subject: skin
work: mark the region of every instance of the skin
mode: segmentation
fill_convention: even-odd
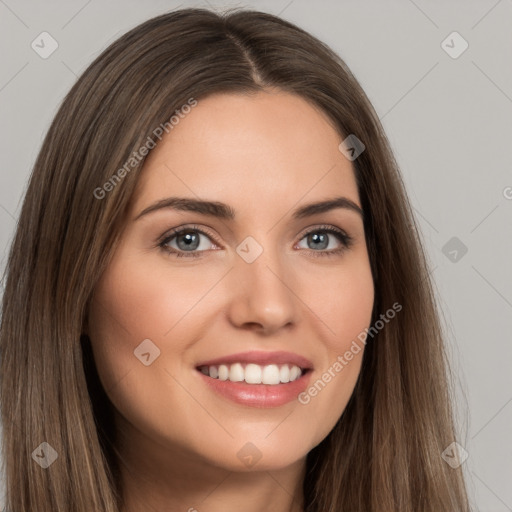
[[[314,383],[370,324],[374,289],[361,215],[349,209],[339,208],[298,220],[291,219],[294,208],[342,195],[361,206],[352,163],[337,149],[342,139],[322,112],[298,96],[271,90],[252,95],[218,94],[201,100],[149,154],[140,176],[118,247],[95,289],[89,316],[89,334],[100,379],[115,408],[125,503],[123,511],[146,511],[302,511],[302,487],[307,453],[327,436],[341,415],[353,391],[360,369],[363,349],[305,406],[296,400],[279,407],[261,408],[236,404],[207,387],[195,367],[201,361],[248,350],[293,352],[309,358],[314,368],[310,383]],[[235,220],[221,219],[198,213],[165,208],[135,219],[148,206],[171,195],[225,202],[237,211]],[[216,239],[201,234],[200,257],[177,257],[158,247],[158,239],[172,228],[192,224],[208,229]],[[319,248],[303,234],[306,227],[335,226],[354,239],[351,246],[335,256],[318,255],[344,246],[335,234],[327,234],[330,246]],[[263,253],[249,265],[235,249],[249,235],[263,248]],[[133,353],[144,339],[151,339],[161,354],[147,367]],[[236,454],[249,441],[262,457],[249,468]],[[169,246],[179,249],[176,236]]]

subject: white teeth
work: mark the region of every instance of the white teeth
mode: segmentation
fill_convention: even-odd
[[[272,364],[264,367],[262,375],[262,383],[266,384],[275,385],[280,383],[280,377],[278,365]]]
[[[290,370],[290,381],[296,380],[300,375],[301,373],[301,369],[296,366],[292,366],[292,367]]]
[[[282,383],[286,383],[290,381],[290,370],[288,365],[285,365],[281,367],[280,372],[280,380]]]
[[[245,382],[252,384],[260,384],[262,381],[262,371],[261,367],[255,364],[248,364],[245,369]]]
[[[273,364],[262,366],[250,363],[244,367],[241,363],[235,363],[231,365],[207,366],[200,367],[200,371],[204,374],[212,378],[224,381],[228,380],[232,382],[245,382],[249,384],[259,384],[274,385],[291,382],[301,377],[302,371],[298,366],[292,365],[280,365]]]
[[[225,365],[220,365],[218,369],[218,378],[223,381],[227,380],[229,376],[229,370],[227,366]]]
[[[241,364],[240,363],[236,363],[232,365],[231,365],[229,373],[229,380],[233,382],[240,382],[244,380],[244,370]]]

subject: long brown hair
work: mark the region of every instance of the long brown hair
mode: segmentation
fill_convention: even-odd
[[[0,337],[1,363],[0,392],[7,507],[14,512],[34,510],[53,512],[117,512],[122,501],[109,403],[97,376],[84,328],[91,294],[114,249],[144,159],[124,166],[150,136],[192,97],[197,101],[217,92],[249,94],[271,87],[299,95],[325,112],[342,138],[354,133],[367,148],[353,163],[365,218],[365,230],[375,288],[373,322],[396,302],[403,306],[399,315],[367,343],[359,379],[346,409],[330,434],[308,454],[304,487],[306,512],[463,512],[470,510],[461,468],[453,469],[440,457],[443,450],[456,438],[442,329],[422,244],[397,166],[379,120],[366,95],[343,61],[326,45],[294,25],[272,15],[254,11],[232,10],[220,15],[204,9],[184,9],[155,17],[129,31],[106,49],[81,76],[65,98],[48,131],[34,167],[7,264]],[[32,454],[45,441],[57,452],[58,460],[44,470],[32,460]],[[104,186],[115,174],[123,180],[113,186]]]

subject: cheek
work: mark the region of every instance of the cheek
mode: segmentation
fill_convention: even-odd
[[[357,272],[341,274],[337,288],[330,291],[330,306],[325,310],[330,314],[329,319],[335,334],[332,338],[329,348],[338,352],[347,350],[350,343],[370,324],[374,300],[374,288],[370,268],[364,268]]]
[[[162,436],[177,417],[172,407],[165,408],[165,404],[179,404],[184,417],[191,416],[195,402],[188,400],[181,386],[176,386],[171,376],[179,373],[187,348],[194,343],[205,322],[197,313],[203,304],[200,300],[219,279],[219,275],[202,275],[202,279],[197,279],[197,270],[191,269],[180,272],[169,270],[169,265],[147,265],[142,256],[138,259],[120,249],[97,285],[90,305],[88,326],[95,363],[102,386],[117,412],[147,432],[160,428]],[[143,363],[146,352],[149,360],[147,366]]]
[[[314,294],[309,294],[310,300],[308,304],[318,315],[326,327],[326,334],[323,339],[324,356],[321,367],[315,369],[307,389],[299,397],[299,401],[309,412],[309,434],[314,441],[314,446],[327,436],[342,414],[353,392],[360,370],[365,347],[362,334],[370,325],[374,299],[374,287],[370,267],[362,258],[360,262],[338,273],[332,275],[327,286],[317,288]]]
[[[160,339],[167,335],[194,307],[215,281],[216,275],[210,276],[201,271],[202,279],[197,279],[197,271],[192,268],[178,271],[169,268],[166,262],[149,265],[142,254],[139,258],[120,253],[111,264],[98,285],[92,302],[90,318],[102,327],[100,330],[111,335],[118,333],[114,338],[125,345],[148,338]]]
[[[303,296],[307,298],[307,304],[324,326],[326,335],[322,340],[331,357],[344,352],[363,330],[370,325],[374,301],[374,285],[369,263],[366,258],[357,255],[336,271],[330,270],[327,278],[322,273],[314,274],[309,273],[307,291],[304,290]],[[315,281],[318,285],[314,286]]]
[[[154,354],[164,350],[170,356],[166,364],[174,359],[171,355],[181,353],[194,337],[194,333],[189,331],[189,337],[177,336],[173,337],[173,330],[178,331],[182,321],[212,285],[206,275],[204,280],[191,279],[191,273],[183,272],[165,273],[161,266],[147,264],[120,250],[95,288],[89,312],[89,332],[98,371],[106,389],[112,386],[131,370],[139,369],[140,363],[136,358],[134,353],[144,340],[151,340],[155,347]]]

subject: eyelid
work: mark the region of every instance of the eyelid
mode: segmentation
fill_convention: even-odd
[[[325,224],[321,225],[315,224],[304,229],[299,235],[299,240],[300,240],[309,234],[313,232],[322,231],[333,232],[338,234],[349,239],[351,238],[345,231],[333,225],[327,225]]]

